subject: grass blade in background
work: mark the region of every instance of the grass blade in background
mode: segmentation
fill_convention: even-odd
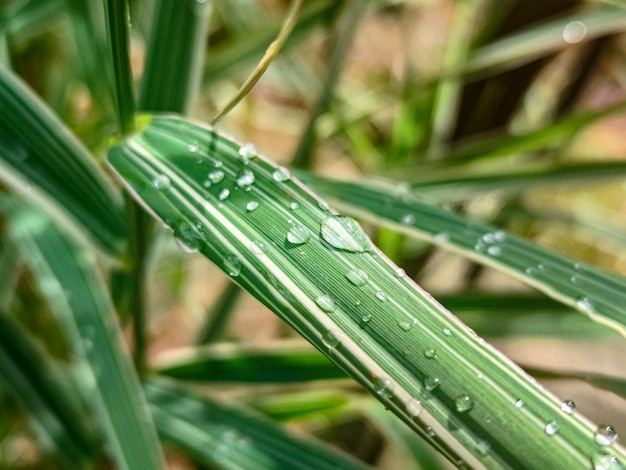
[[[308,469],[312,470],[335,469],[364,469],[368,467],[322,444],[296,439],[274,424],[238,406],[229,406],[204,398],[197,397],[183,389],[161,379],[149,381],[146,387],[147,396],[161,437],[195,458],[200,462],[213,468],[254,470],[259,469]]]
[[[122,335],[112,306],[98,271],[98,267],[92,254],[79,247],[41,212],[33,209],[22,209],[5,199],[3,205],[10,218],[9,233],[21,256],[30,268],[41,293],[47,300],[64,332],[76,358],[84,364],[81,383],[85,385],[84,395],[91,397],[103,432],[111,449],[112,456],[120,469],[159,469],[163,467],[161,453],[151,419],[147,412],[145,401],[139,382],[121,341]]]
[[[385,226],[391,226],[404,233],[424,239],[446,249],[459,252],[465,257],[503,272],[584,313],[594,320],[612,328],[626,337],[626,279],[582,262],[577,261],[496,228],[419,201],[419,193],[397,191],[385,184],[367,185],[335,181],[302,174],[308,184],[339,207],[352,214]]]
[[[315,391],[295,393],[277,393],[265,395],[257,394],[251,397],[247,397],[245,401],[246,405],[273,419],[281,421],[287,421],[296,420],[319,416],[319,413],[328,414],[332,414],[340,412],[352,404],[352,397],[348,394],[339,390],[326,389],[323,391]]]
[[[195,0],[158,0],[155,5],[144,73],[142,78],[138,109],[145,111],[170,111],[186,114],[198,89],[208,35],[209,17],[212,2],[202,2]]]
[[[60,17],[66,7],[67,0],[26,0],[24,1],[15,1],[11,2],[7,5],[0,5],[0,34],[7,33],[17,36],[21,36],[29,33],[33,31],[40,32],[42,27],[49,24],[50,20]]]
[[[504,468],[588,468],[592,459],[625,457],[622,446],[603,447],[594,441],[594,426],[578,414],[563,413],[559,400],[538,386],[530,377],[475,335],[375,249],[353,219],[340,217],[292,177],[289,172],[258,156],[250,145],[242,146],[211,129],[179,118],[155,116],[146,128],[109,152],[108,162],[140,201],[174,232],[188,252],[201,251],[308,340],[453,461],[462,458],[470,467]],[[534,442],[533,447],[520,447],[519,442]]]
[[[29,194],[53,209],[55,214],[72,220],[79,231],[85,233],[109,254],[119,255],[125,239],[125,227],[120,198],[104,174],[96,167],[90,154],[62,123],[20,80],[4,67],[0,66],[0,166],[0,178],[21,192]]]

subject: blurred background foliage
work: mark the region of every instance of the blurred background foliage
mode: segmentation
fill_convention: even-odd
[[[360,1],[308,0],[287,45],[254,89],[218,125],[242,141],[254,142],[259,151],[276,160],[334,178],[357,179],[371,175],[412,183],[437,181],[442,190],[425,192],[424,199],[482,220],[618,274],[626,275],[626,186],[623,167],[598,172],[593,163],[626,162],[626,7],[621,1],[453,0]],[[624,344],[612,333],[564,307],[543,298],[500,273],[385,228],[366,226],[380,248],[461,319],[546,383],[559,396],[573,399],[588,418],[626,429],[626,409],[619,392],[596,389],[589,372],[624,378]],[[100,0],[0,0],[0,61],[9,65],[62,119],[101,161],[116,129],[111,89],[112,71],[107,69],[104,9]],[[195,343],[220,340],[268,348],[296,337],[280,320],[230,283],[226,276],[203,260],[183,255],[169,237],[158,237],[150,268],[149,299],[150,363],[167,364],[171,353]],[[212,392],[245,401],[263,412],[287,422],[295,431],[328,440],[378,468],[410,468],[413,457],[436,459],[389,416],[378,410],[352,382],[340,381],[318,383],[210,385]],[[275,0],[220,0],[212,3],[202,80],[189,115],[206,122],[231,98],[276,35],[290,2]],[[67,346],[26,269],[0,284],[0,309],[7,310],[60,361],[68,359]],[[54,468],[44,455],[36,456],[25,418],[0,385],[0,468]],[[130,0],[132,71],[137,87],[141,83],[154,3],[150,0]],[[198,468],[174,451],[168,453],[170,468]],[[0,263],[15,263],[15,254],[0,241]],[[147,97],[140,110],[157,110]],[[567,172],[575,164],[590,164],[580,170]],[[173,66],[184,57],[165,57]],[[214,313],[233,310],[229,317]]]

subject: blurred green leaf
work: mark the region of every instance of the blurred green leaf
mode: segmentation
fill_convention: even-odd
[[[273,419],[281,421],[288,421],[302,419],[309,417],[318,418],[322,415],[338,412],[351,404],[350,396],[342,392],[325,389],[324,391],[310,391],[295,393],[277,393],[257,395],[246,399],[246,404],[256,410]]]

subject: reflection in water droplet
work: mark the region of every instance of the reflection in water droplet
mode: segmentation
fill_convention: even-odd
[[[568,43],[576,43],[580,42],[585,38],[587,31],[586,25],[580,21],[572,21],[567,24],[564,28],[563,33],[563,39]]]
[[[362,286],[368,283],[369,278],[366,272],[360,269],[355,269],[348,271],[345,275],[349,282],[356,286]]]
[[[329,244],[333,247],[339,249],[352,252],[362,252],[367,251],[370,247],[370,242],[358,223],[352,218],[341,216],[330,216],[323,221],[321,225],[321,237]]]
[[[341,342],[343,338],[343,334],[337,331],[331,330],[325,333],[322,337],[322,341],[324,345],[330,349],[337,347]]]
[[[437,388],[440,384],[440,379],[436,377],[434,378],[429,377],[425,379],[424,384],[425,387],[427,391],[432,391]]]
[[[218,195],[218,199],[221,201],[222,201],[228,198],[230,194],[230,190],[225,188],[223,189],[222,189]]]
[[[262,241],[258,240],[251,242],[251,248],[255,253],[259,254],[263,254],[267,253],[268,249],[266,244]]]
[[[274,171],[272,176],[275,181],[279,182],[283,182],[288,180],[292,177],[288,169],[284,167],[279,167]]]
[[[572,414],[576,411],[576,407],[575,403],[571,400],[566,400],[561,403],[561,404],[560,408],[563,413],[568,414]]]
[[[250,212],[255,210],[258,206],[259,205],[258,202],[254,201],[249,201],[246,205],[246,210]]]
[[[297,225],[292,227],[291,227],[287,234],[287,238],[288,242],[294,244],[298,245],[303,244],[309,241],[311,236],[310,231],[306,228],[302,226]]]
[[[254,145],[250,143],[248,143],[240,147],[239,152],[238,152],[244,163],[247,164],[249,160],[253,157],[257,155],[257,151]]]
[[[316,304],[324,311],[330,313],[330,312],[334,312],[336,308],[335,303],[328,295],[319,295],[315,300]]]
[[[455,404],[456,410],[460,413],[467,412],[473,408],[474,403],[470,396],[466,394],[458,396],[455,400]]]
[[[171,188],[171,181],[169,177],[165,175],[156,175],[152,181],[152,185],[155,189],[160,190],[166,190]]]
[[[551,436],[555,435],[558,431],[558,426],[555,421],[551,421],[546,424],[545,429],[545,433],[550,436]]]
[[[597,444],[604,446],[609,446],[618,440],[619,436],[616,430],[610,425],[600,424],[597,428],[594,434],[594,439]]]
[[[237,185],[240,187],[245,187],[249,186],[253,184],[255,180],[255,176],[253,172],[249,169],[245,169],[238,175],[237,180]]]
[[[224,172],[221,170],[216,170],[208,174],[208,178],[212,181],[212,183],[216,184],[220,182],[224,179]]]
[[[241,271],[242,267],[242,261],[238,257],[234,255],[230,255],[225,258],[225,270],[230,276],[235,277],[239,275]]]
[[[411,399],[407,404],[406,407],[408,414],[412,417],[416,417],[420,414],[422,410],[422,406],[421,402],[415,399]]]

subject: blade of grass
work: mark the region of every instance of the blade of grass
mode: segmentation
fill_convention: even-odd
[[[231,313],[240,297],[243,292],[237,284],[233,283],[229,283],[207,316],[207,321],[200,331],[197,342],[200,345],[212,343],[221,338],[226,327]]]
[[[239,406],[235,408],[209,399],[196,396],[163,380],[151,379],[146,386],[146,391],[159,432],[163,439],[170,442],[183,451],[191,455],[201,463],[212,467],[231,469],[308,469],[312,470],[331,469],[366,469],[366,466],[320,443],[296,439],[271,422],[255,415]]]
[[[264,348],[259,346],[251,347],[223,344],[197,349],[182,353],[182,357],[168,360],[156,366],[158,373],[182,380],[201,382],[215,382],[286,383],[345,378],[345,373],[317,351],[309,347],[276,344],[272,344]]]
[[[503,272],[543,292],[549,296],[584,313],[594,320],[614,329],[626,337],[626,279],[585,263],[576,261],[549,249],[542,248],[529,241],[493,227],[419,201],[419,194],[395,191],[387,185],[363,185],[356,183],[346,183],[307,175],[304,179],[313,188],[333,202],[336,206],[370,221],[389,227],[394,227],[399,231],[428,241],[449,250],[455,251],[470,259]]]
[[[324,391],[311,391],[296,393],[286,393],[258,394],[250,398],[245,399],[246,405],[275,420],[282,421],[288,421],[304,419],[310,417],[315,418],[319,418],[321,414],[325,415],[338,413],[347,408],[353,401],[350,396],[344,392],[325,389]]]
[[[471,468],[588,468],[590,461],[606,454],[625,458],[623,447],[602,448],[593,440],[594,426],[579,414],[563,416],[558,399],[546,391],[514,364],[475,335],[380,253],[352,219],[340,217],[283,169],[214,130],[179,118],[154,116],[145,129],[109,151],[108,162],[141,202],[179,238],[188,251],[201,251],[357,381],[407,423],[455,462],[461,457]],[[199,142],[199,147],[190,151],[189,142]],[[533,442],[533,446],[520,446],[520,442]]]
[[[84,147],[49,109],[14,75],[5,68],[0,66],[0,126],[0,176],[6,183],[36,199],[60,217],[71,221],[79,233],[85,233],[109,254],[119,255],[125,238],[125,227],[120,198],[104,175],[95,165],[92,158]]]
[[[49,24],[63,13],[66,6],[66,0],[51,0],[47,1],[31,0],[17,0],[4,5],[0,10],[0,34],[4,33],[8,33],[13,36],[21,36],[35,32],[40,33],[43,26]]]
[[[92,254],[79,247],[41,212],[33,209],[19,209],[19,205],[3,200],[3,209],[10,214],[9,233],[21,256],[31,269],[40,291],[47,301],[66,335],[74,354],[84,366],[85,395],[90,397],[114,459],[121,469],[163,469],[161,452],[136,374],[124,352],[125,348],[121,341],[122,335],[104,284],[98,273],[98,267]]]

